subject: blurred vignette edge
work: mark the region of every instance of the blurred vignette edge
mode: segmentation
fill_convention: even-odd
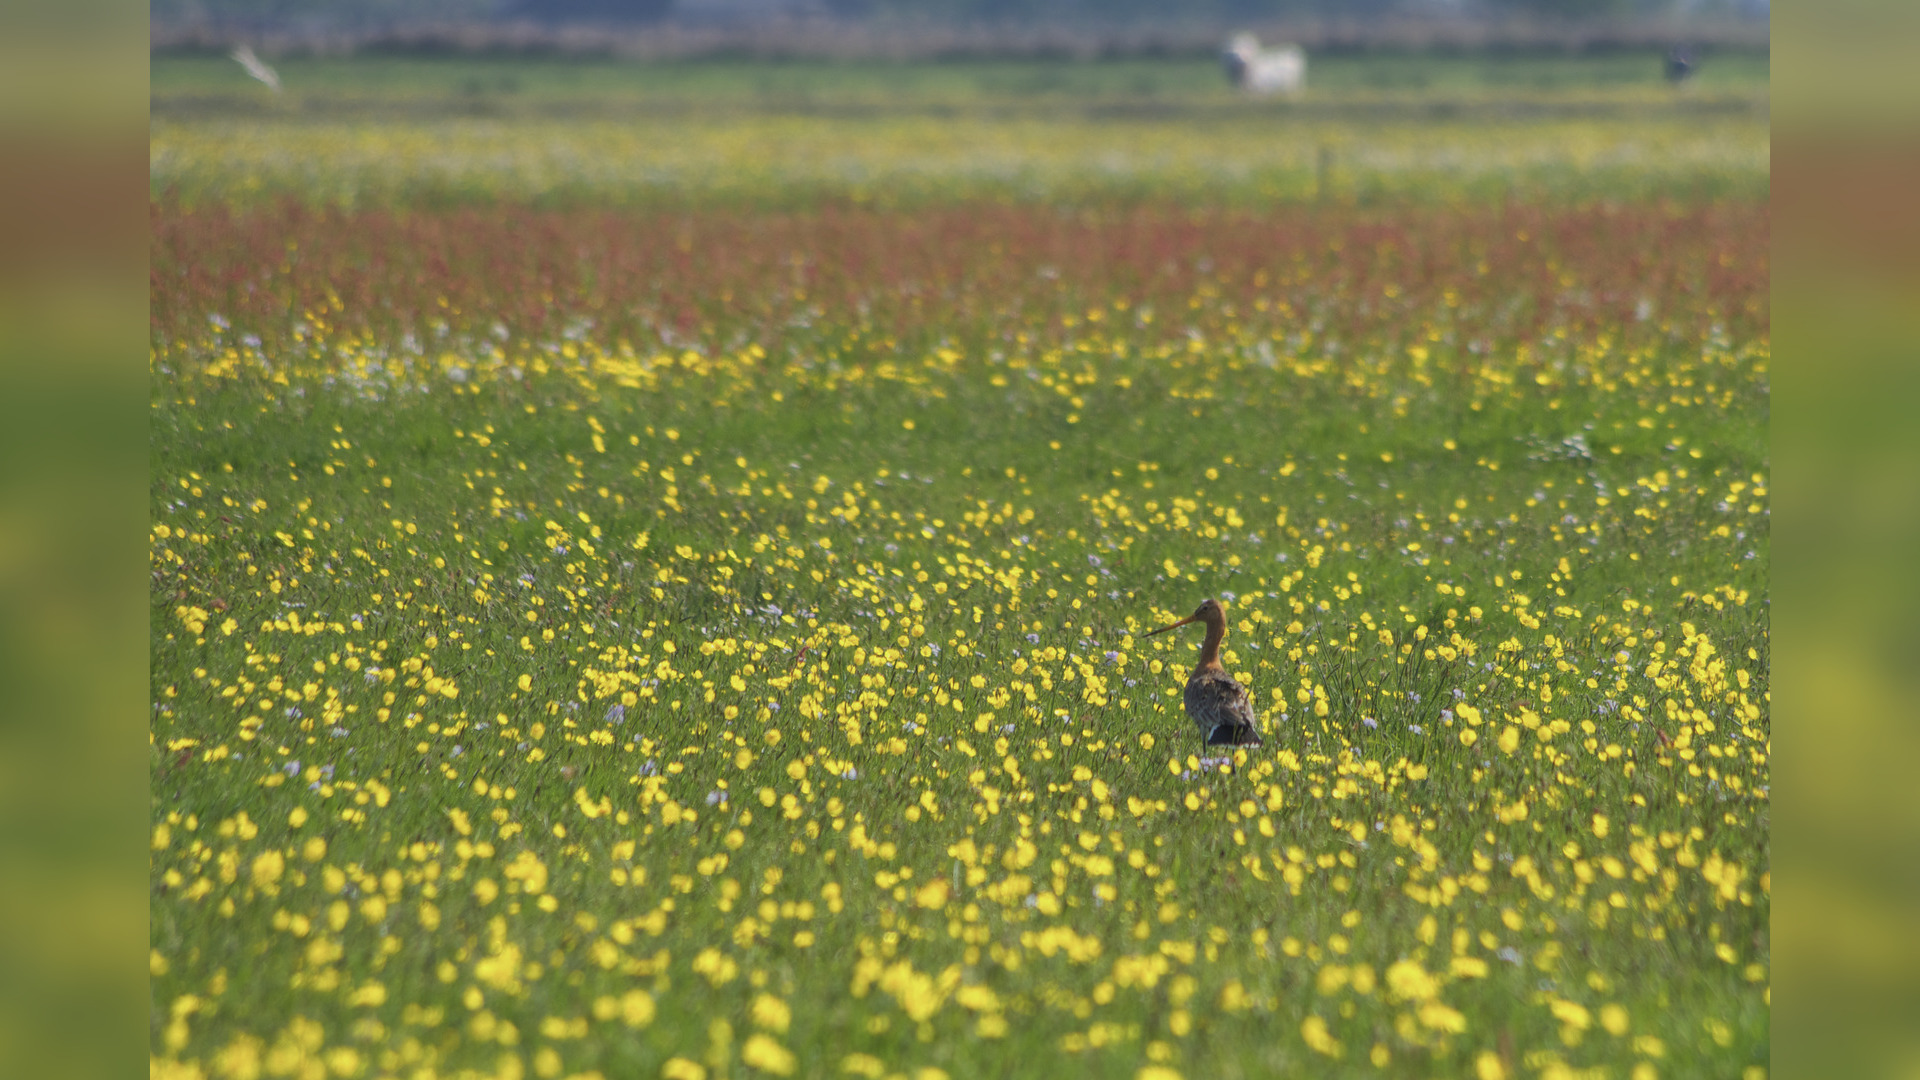
[[[1911,557],[1920,542],[1920,439],[1912,415],[1920,379],[1920,137],[1920,78],[1911,64],[1885,62],[1920,47],[1920,12],[1911,4],[1855,0],[1833,5],[1799,4],[1775,14],[1773,232],[1776,405],[1772,428],[1777,508],[1775,591],[1780,600],[1781,745],[1775,755],[1781,812],[1774,819],[1774,978],[1783,990],[1773,1049],[1774,1076],[1894,1076],[1920,1071],[1920,914],[1920,799],[1907,773],[1920,744],[1914,721],[1920,639],[1920,576]]]
[[[6,915],[0,948],[0,1075],[49,1077],[127,1075],[140,1063],[147,974],[140,944],[149,926],[140,881],[148,788],[137,742],[146,681],[146,606],[140,593],[146,473],[145,343],[147,7],[129,0],[68,4],[39,1],[0,12],[0,231],[0,540],[0,682],[8,697],[0,715],[0,878]]]

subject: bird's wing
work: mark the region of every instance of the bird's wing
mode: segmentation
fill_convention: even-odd
[[[1188,683],[1184,701],[1188,712],[1199,728],[1203,739],[1211,735],[1214,729],[1222,725],[1243,725],[1258,731],[1257,719],[1244,687],[1225,672],[1203,672]]]

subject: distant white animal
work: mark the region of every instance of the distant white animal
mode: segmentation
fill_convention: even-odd
[[[249,75],[268,86],[276,92],[281,90],[280,79],[276,71],[261,60],[253,51],[249,45],[241,44],[229,55],[246,70]]]
[[[1223,51],[1222,62],[1231,81],[1243,91],[1256,94],[1294,93],[1304,88],[1306,73],[1306,55],[1298,45],[1286,44],[1264,50],[1253,33],[1235,34]]]

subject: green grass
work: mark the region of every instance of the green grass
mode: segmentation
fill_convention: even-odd
[[[274,62],[286,90],[279,100],[226,57],[158,56],[151,63],[155,115],[281,108],[319,110],[395,108],[511,112],[560,109],[615,111],[668,107],[694,111],[751,108],[781,112],[854,107],[900,111],[990,106],[1074,110],[1115,106],[1228,108],[1242,103],[1211,60],[1039,61],[894,63],[554,60],[395,57],[291,58]],[[1439,99],[1467,106],[1541,102],[1588,106],[1669,103],[1691,106],[1765,105],[1770,66],[1765,56],[1736,53],[1707,57],[1694,81],[1680,93],[1665,85],[1658,53],[1586,57],[1317,56],[1310,63],[1310,88],[1296,106]]]

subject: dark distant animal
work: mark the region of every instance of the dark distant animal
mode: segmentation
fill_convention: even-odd
[[[1188,617],[1143,635],[1150,636],[1196,622],[1203,623],[1207,629],[1199,660],[1186,685],[1184,699],[1185,710],[1208,746],[1261,746],[1262,742],[1247,689],[1226,672],[1218,656],[1226,630],[1225,608],[1213,599],[1207,599]]]
[[[1676,46],[1667,53],[1664,63],[1664,71],[1667,81],[1677,84],[1684,82],[1693,76],[1696,62],[1693,50],[1687,46]]]

